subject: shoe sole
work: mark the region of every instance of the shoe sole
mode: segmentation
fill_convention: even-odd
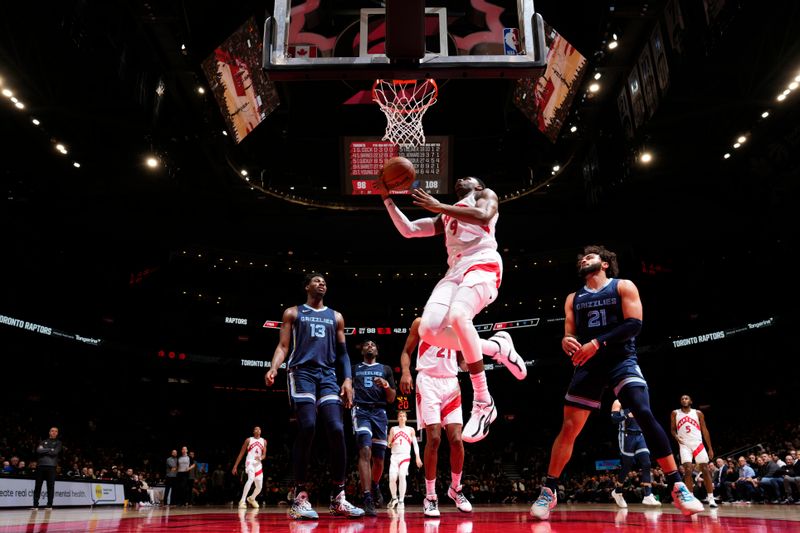
[[[524,380],[527,376],[527,368],[523,359],[516,351],[510,336],[507,332],[499,332],[493,336],[495,337],[499,337],[506,340],[511,348],[508,355],[504,359],[510,364],[506,366],[512,373],[517,380]],[[515,357],[520,363],[511,361],[512,353],[517,357]],[[517,372],[516,374],[509,365],[513,365]]]
[[[490,414],[488,423],[484,421],[479,422],[478,432],[472,435],[466,435],[462,433],[462,441],[469,443],[474,443],[484,439],[488,435],[490,424],[496,420],[497,416],[497,410],[493,401],[492,410]]]

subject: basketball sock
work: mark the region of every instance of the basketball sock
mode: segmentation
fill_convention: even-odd
[[[648,496],[650,496],[652,493],[652,486],[649,484],[645,485],[644,483],[643,485],[643,493],[645,497]]]
[[[675,483],[681,482],[683,481],[677,469],[669,472],[665,472],[665,475],[668,487],[671,490]]]
[[[462,473],[460,472],[458,473],[451,473],[451,486],[452,488],[457,489],[459,486],[461,482]]]
[[[330,497],[333,501],[339,494],[343,492],[345,488],[345,484],[342,482],[331,482],[331,488]]]
[[[470,377],[473,387],[475,401],[484,402],[489,402],[491,398],[490,398],[485,371],[483,371],[474,374],[470,373]]]
[[[558,490],[558,479],[559,478],[548,475],[546,478],[545,483],[545,487],[549,488],[554,494],[556,494]]]
[[[425,481],[426,491],[426,496],[436,496],[436,479],[430,480],[426,479]]]
[[[305,492],[306,491],[305,486],[304,484],[299,484],[295,486],[295,491],[294,495],[295,499],[298,497],[301,492]]]

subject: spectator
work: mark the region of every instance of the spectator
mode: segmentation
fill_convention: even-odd
[[[176,487],[176,505],[189,505],[189,500],[190,496],[188,492],[189,486],[189,471],[191,466],[191,459],[189,456],[187,447],[183,446],[181,449],[181,454],[177,460],[178,468],[177,466]]]
[[[176,483],[178,467],[178,451],[173,449],[170,456],[166,460],[166,466],[165,487],[163,501],[164,505],[174,504]],[[170,500],[171,493],[173,501]]]
[[[795,460],[792,455],[787,455],[785,458],[786,465],[783,470],[784,474],[783,481],[785,496],[784,503],[800,502],[800,465]],[[795,489],[796,497],[793,497],[791,487],[794,483]]]
[[[189,505],[194,505],[195,501],[195,485],[199,476],[196,459],[195,458],[195,451],[189,452],[190,464],[188,472],[187,487],[187,496]]]
[[[771,503],[779,503],[781,500],[781,493],[783,478],[782,469],[778,464],[771,460],[770,454],[766,453],[762,453],[759,458],[760,460],[759,479],[759,486],[763,487],[765,500],[767,500]]]
[[[62,449],[62,444],[58,437],[59,431],[57,427],[52,427],[49,431],[48,438],[41,441],[37,447],[36,451],[38,458],[38,466],[33,497],[33,508],[38,509],[42,486],[42,483],[46,481],[47,487],[47,504],[46,509],[52,509],[55,489],[55,481],[56,471],[58,464],[58,457]]]
[[[738,460],[739,467],[737,480],[732,484],[732,488],[735,488],[737,496],[737,501],[751,502],[757,485],[756,475],[754,470],[747,462],[744,456],[741,456]]]

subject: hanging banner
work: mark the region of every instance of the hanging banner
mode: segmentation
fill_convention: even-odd
[[[658,85],[661,93],[661,97],[663,98],[669,85],[669,68],[664,47],[662,32],[659,24],[656,24],[650,38],[650,45],[651,51],[655,64],[655,69],[657,76]]]

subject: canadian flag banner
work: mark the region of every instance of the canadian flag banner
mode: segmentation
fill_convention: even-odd
[[[318,50],[317,46],[313,45],[288,45],[287,56],[290,58],[314,58],[318,57]]]

